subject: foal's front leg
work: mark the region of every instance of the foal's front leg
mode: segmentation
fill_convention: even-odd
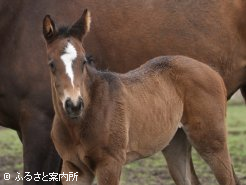
[[[91,185],[94,179],[94,176],[92,172],[84,165],[83,164],[82,169],[79,169],[73,165],[73,164],[68,161],[63,161],[62,170],[62,174],[64,173],[65,175],[71,173],[71,171],[74,175],[77,171],[78,172],[77,175],[78,175],[77,180],[74,178],[69,179],[66,177],[61,179],[63,185]]]
[[[96,175],[98,183],[98,185],[119,185],[120,177],[121,173],[122,165],[121,163],[112,158],[107,160],[99,164],[96,170]]]

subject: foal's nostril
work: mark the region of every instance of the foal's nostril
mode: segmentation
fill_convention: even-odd
[[[68,98],[65,102],[65,107],[67,111],[72,108],[73,104],[70,98]]]
[[[84,107],[84,103],[81,97],[79,97],[78,103],[80,107],[80,109]]]
[[[80,102],[78,102],[77,107],[78,110],[80,110],[82,106],[82,103]]]

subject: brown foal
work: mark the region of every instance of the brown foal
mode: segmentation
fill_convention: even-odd
[[[166,56],[154,58],[138,68],[125,74],[98,71],[90,65],[85,56],[85,51],[81,45],[84,37],[90,29],[90,14],[86,9],[82,16],[72,27],[56,30],[53,20],[48,15],[43,20],[43,31],[47,44],[47,52],[50,71],[53,102],[55,113],[52,130],[52,138],[56,148],[63,161],[62,173],[78,172],[78,181],[67,181],[63,178],[63,185],[90,185],[96,175],[98,185],[118,185],[122,168],[124,164],[149,156],[159,151],[163,151],[171,141],[178,129],[182,127],[190,142],[211,168],[220,185],[232,185],[239,184],[233,174],[233,170],[227,146],[227,137],[225,121],[226,103],[226,92],[222,78],[208,66],[193,59],[182,56]],[[184,184],[192,184],[188,179],[184,179]],[[184,161],[184,169],[186,164],[190,161]]]

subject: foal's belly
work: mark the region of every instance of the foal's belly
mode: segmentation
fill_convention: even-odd
[[[147,122],[141,124],[141,126],[137,125],[133,126],[129,128],[133,130],[129,132],[129,141],[127,151],[127,158],[126,163],[139,159],[150,156],[159,151],[163,150],[170,142],[174,136],[180,124],[180,120],[182,115],[175,117],[177,118],[172,121],[167,121],[151,122],[147,123]]]
[[[128,143],[127,150],[127,162],[149,156],[155,153],[164,149],[170,142],[174,136],[180,124],[181,119],[183,114],[183,104],[179,97],[174,93],[172,93],[172,96],[155,96],[151,98],[151,101],[142,102],[137,106],[131,106],[133,107],[131,112],[128,116],[129,120]]]

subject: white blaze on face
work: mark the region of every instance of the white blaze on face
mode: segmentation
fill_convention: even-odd
[[[61,55],[61,59],[63,62],[65,66],[66,73],[70,79],[71,81],[72,86],[74,87],[74,73],[72,67],[73,62],[76,58],[77,56],[77,52],[74,46],[69,42],[68,43],[64,51],[64,53],[65,54]]]

